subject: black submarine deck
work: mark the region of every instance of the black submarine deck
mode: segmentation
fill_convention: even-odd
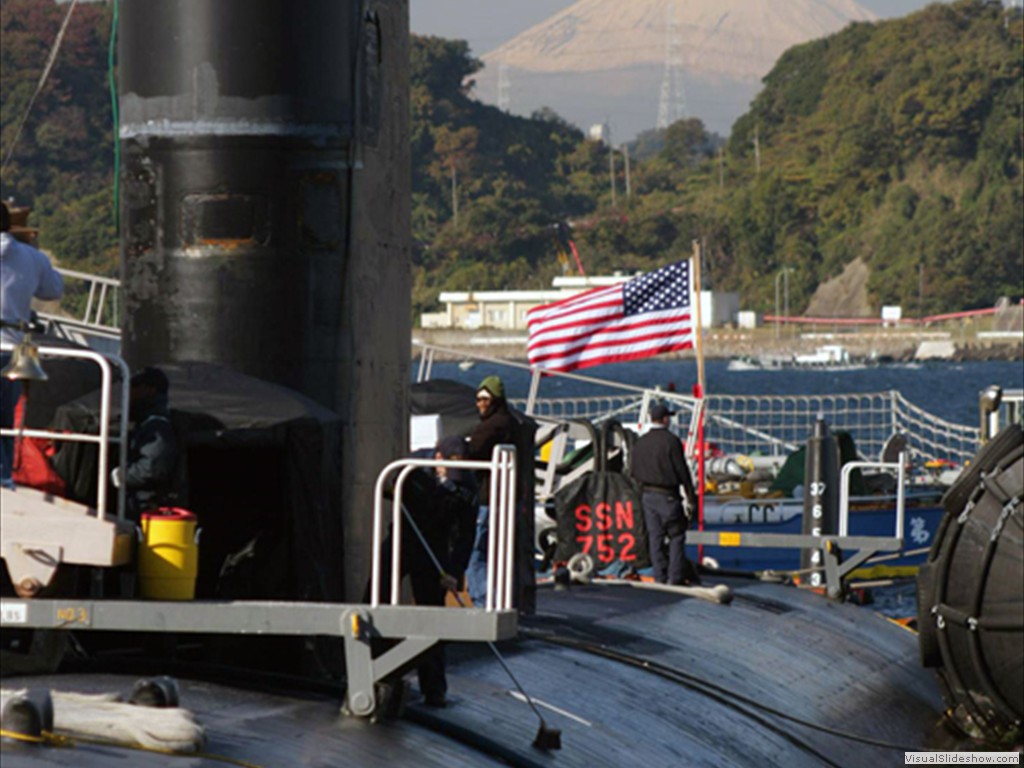
[[[536,615],[521,620],[519,638],[498,645],[508,665],[538,707],[548,727],[561,729],[561,750],[545,752],[532,746],[539,722],[489,649],[480,643],[448,646],[449,706],[439,710],[418,704],[415,686],[403,718],[376,723],[341,715],[339,696],[254,689],[191,678],[178,669],[182,703],[206,729],[207,743],[202,754],[178,757],[86,742],[67,747],[44,747],[8,741],[2,745],[3,766],[209,766],[225,764],[267,766],[586,766],[874,766],[900,760],[904,750],[950,747],[938,725],[944,707],[933,675],[919,665],[916,635],[864,607],[832,602],[794,587],[725,578],[735,597],[729,605],[622,585],[574,586],[567,590],[540,589]],[[39,687],[88,693],[128,691],[137,676],[88,673],[4,679],[4,688]]]

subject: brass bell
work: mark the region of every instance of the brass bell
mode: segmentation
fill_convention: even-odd
[[[31,334],[26,334],[13,350],[10,362],[0,372],[0,376],[13,381],[48,381],[48,376],[41,365],[37,346],[31,341]]]

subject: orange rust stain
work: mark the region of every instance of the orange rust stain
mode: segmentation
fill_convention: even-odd
[[[255,241],[251,238],[218,239],[216,238],[207,238],[198,240],[199,245],[219,248],[227,250],[233,250],[248,246],[255,245]]]

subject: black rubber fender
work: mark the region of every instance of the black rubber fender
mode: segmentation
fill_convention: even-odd
[[[930,614],[930,610],[936,604],[936,584],[937,570],[934,562],[928,562],[921,566],[916,579],[916,600],[919,612],[917,621],[919,653],[922,667],[933,668],[940,666],[942,662],[942,657],[935,624]],[[926,610],[921,610],[922,605]]]
[[[1024,426],[1016,424],[1007,427],[979,452],[971,468],[942,500],[948,512],[917,580],[919,647],[922,664],[935,669],[951,712],[964,732],[978,734],[995,744],[1019,737],[1020,722],[1024,717],[1024,660],[1019,652],[1024,638]]]
[[[971,497],[978,489],[982,473],[987,473],[1011,450],[1024,444],[1024,431],[1017,425],[1010,425],[1002,430],[981,448],[974,458],[958,479],[943,496],[942,503],[947,511],[959,515]]]

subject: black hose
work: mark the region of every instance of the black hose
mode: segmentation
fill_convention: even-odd
[[[739,709],[736,702],[765,712],[796,724],[837,737],[883,748],[902,751],[921,751],[923,747],[902,745],[843,731],[802,719],[764,704],[705,679],[674,667],[645,658],[613,650],[606,646],[577,639],[553,635],[535,630],[521,629],[521,633],[528,637],[614,660],[627,665],[638,667],[658,676],[669,679],[696,690],[728,706]],[[811,752],[830,765],[837,765],[826,757],[818,753],[810,746],[769,722],[756,718],[773,731],[781,735],[801,748]]]
[[[517,679],[492,640],[486,643],[504,670],[539,720],[541,731],[550,730],[542,715],[532,699]],[[446,574],[438,559],[414,520],[408,509],[403,504],[402,509],[404,516],[427,553],[441,578]],[[458,593],[452,592],[460,607],[466,607]]]

